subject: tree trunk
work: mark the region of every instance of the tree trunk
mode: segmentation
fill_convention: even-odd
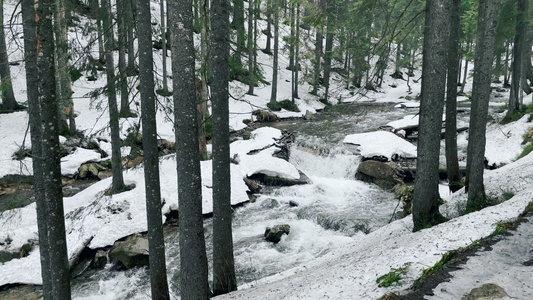
[[[483,183],[484,161],[484,157],[486,141],[486,127],[490,94],[491,74],[491,70],[493,58],[496,26],[499,7],[499,0],[480,0],[479,7],[478,28],[476,40],[476,48],[474,65],[476,66],[474,75],[473,84],[470,124],[467,152],[467,177],[466,186],[468,194],[467,210],[476,210],[485,206],[486,197]]]
[[[468,67],[469,63],[468,58],[467,60],[465,55],[465,64],[464,68],[463,79],[460,91],[461,94],[464,94],[464,89],[466,85],[468,74]],[[471,46],[471,42],[467,42],[466,48],[466,52],[467,54],[470,50]]]
[[[26,75],[26,81],[28,104],[28,109],[32,147],[32,155],[36,158],[32,160],[34,176],[34,190],[36,201],[39,242],[40,247],[39,251],[40,255],[41,268],[43,284],[43,296],[49,297],[52,290],[52,278],[47,275],[49,262],[49,247],[47,234],[48,222],[48,216],[44,191],[43,162],[40,158],[42,157],[42,145],[41,112],[39,100],[39,80],[37,62],[37,53],[36,28],[35,20],[36,14],[34,7],[34,0],[21,0],[24,37],[24,55]]]
[[[256,50],[255,43],[254,45],[256,35],[254,23],[256,19],[255,14],[255,0],[248,0],[248,33],[247,37],[248,59],[248,65],[249,79],[248,90],[247,94],[252,95],[254,94],[255,80],[254,57],[254,54]]]
[[[19,106],[15,98],[13,90],[9,64],[7,52],[6,42],[3,25],[3,5],[4,0],[0,0],[0,23],[2,27],[0,31],[0,78],[1,82],[0,86],[2,103],[4,111],[12,111],[18,108]]]
[[[179,221],[180,233],[179,238],[181,271],[180,276],[180,291],[182,299],[209,299],[210,293],[208,282],[208,270],[202,212],[202,190],[196,114],[197,104],[195,82],[195,60],[193,38],[193,25],[192,0],[169,1],[168,9],[169,19],[174,20],[170,22],[173,84],[173,93],[174,107],[177,171],[178,175]]]
[[[294,45],[296,41],[295,40],[295,11],[294,13],[295,8],[295,4],[291,3],[290,6],[290,12],[289,10],[290,18],[290,35],[288,43],[289,51],[289,64],[287,68],[289,70],[293,71],[294,65],[294,53],[295,47]]]
[[[212,0],[212,24],[213,32],[211,40],[211,65],[212,81],[211,85],[212,95],[212,118],[213,138],[212,142],[213,156],[213,264],[213,294],[218,295],[228,293],[237,289],[234,261],[232,230],[231,187],[229,133],[229,104],[228,99],[229,95],[228,88],[229,76],[228,72],[229,44],[229,24],[227,12],[228,0]],[[277,9],[276,9],[274,25],[277,33]],[[277,54],[277,40],[275,40],[275,49],[274,58]]]
[[[298,99],[299,97],[299,75],[300,63],[299,56],[300,50],[299,52],[300,42],[300,27],[299,29],[300,21],[300,5],[296,3],[296,21],[295,28],[296,26],[295,46],[294,44],[295,49],[295,53],[294,66],[293,71],[294,75],[293,79],[294,85],[292,96],[292,100],[294,103],[294,99]]]
[[[168,89],[167,78],[167,48],[166,29],[166,25],[165,18],[166,20],[165,11],[165,1],[160,1],[160,8],[161,30],[162,52],[162,73],[163,71],[162,78],[163,92],[165,96],[169,91]]]
[[[135,23],[136,22],[135,17],[134,9],[133,0],[125,0],[125,14],[126,20],[131,20],[125,24],[127,31],[127,51],[128,57],[127,61],[128,69],[128,75],[133,76],[138,74],[137,68],[135,64],[135,56],[136,58],[134,47],[134,41],[135,37],[134,33]]]
[[[267,53],[271,53],[271,33],[272,13],[272,1],[276,1],[274,0],[266,0],[266,17],[267,21],[266,38],[266,44],[264,52]]]
[[[417,170],[413,200],[413,211],[414,231],[433,226],[443,221],[438,209],[440,198],[438,188],[439,177],[438,175],[440,144],[446,75],[446,48],[449,28],[448,1],[428,0],[426,6],[426,13],[424,38],[421,97],[417,165]]]
[[[129,95],[127,77],[126,52],[127,32],[126,23],[126,19],[125,2],[129,0],[118,0],[117,3],[118,6],[117,9],[118,16],[117,17],[119,61],[118,65],[119,69],[119,84],[121,97],[120,106],[120,117],[127,118],[133,116],[133,115],[130,109],[129,100]]]
[[[55,77],[50,75],[55,73],[53,25],[52,24],[53,10],[53,0],[40,0],[37,9],[37,52],[37,65],[39,81],[39,99],[41,111],[41,157],[33,157],[38,160],[43,159],[38,164],[38,168],[42,168],[40,173],[34,175],[42,177],[44,200],[44,204],[38,206],[44,210],[37,211],[38,215],[46,213],[45,227],[39,225],[39,229],[46,231],[45,253],[49,256],[45,261],[49,264],[41,266],[43,278],[50,277],[43,282],[51,284],[51,288],[43,288],[47,293],[43,295],[45,299],[71,299],[70,278],[64,218],[60,162],[60,153],[59,134],[57,124],[57,112],[58,106],[55,91]]]
[[[521,89],[523,69],[522,69],[524,57],[525,40],[525,32],[526,12],[525,10],[527,6],[526,3],[529,0],[519,0],[517,10],[516,33],[514,40],[513,53],[512,78],[509,102],[507,116],[512,116],[516,112],[522,110],[521,103],[520,91]]]
[[[274,32],[274,37],[273,70],[272,84],[271,93],[270,104],[272,105],[277,102],[277,95],[278,73],[278,67],[279,37],[279,9],[277,5],[274,5],[274,13],[273,11],[274,18],[273,22]],[[276,4],[278,0],[272,0]]]
[[[149,248],[149,264],[152,299],[170,299],[167,279],[165,259],[165,249],[162,220],[160,187],[159,168],[159,161],[157,141],[156,111],[154,90],[155,86],[153,75],[152,35],[150,2],[146,1],[137,1],[137,29],[139,45],[139,73],[141,104],[144,160],[144,171],[146,198],[147,220],[147,224]]]
[[[236,40],[237,45],[236,50],[234,54],[237,62],[239,66],[242,66],[242,61],[241,56],[244,51],[245,47],[245,33],[244,22],[245,24],[244,17],[244,0],[234,0],[234,9],[233,24],[235,28],[237,35],[237,42]]]
[[[331,68],[333,51],[333,43],[335,27],[335,20],[336,4],[335,0],[327,0],[327,29],[325,49],[324,70],[324,77],[325,93],[324,98],[327,102],[329,92]]]
[[[74,113],[72,97],[71,84],[69,72],[68,49],[68,40],[67,31],[68,29],[66,15],[66,5],[65,0],[55,0],[55,17],[54,28],[56,40],[56,68],[57,84],[58,114],[58,124],[60,134],[72,136],[76,134],[76,130]]]
[[[446,122],[445,141],[446,163],[449,189],[453,192],[457,191],[462,187],[458,161],[457,138],[457,87],[459,64],[460,59],[459,52],[460,16],[460,0],[452,0],[450,12],[450,29],[448,49],[447,76],[446,111]]]
[[[103,19],[103,26],[105,29],[104,41],[106,68],[108,103],[108,107],[110,119],[111,142],[112,150],[112,180],[111,193],[113,194],[121,192],[126,188],[123,178],[122,167],[122,161],[120,149],[120,138],[119,115],[117,106],[114,67],[112,34],[113,28],[109,13],[109,0],[101,0],[102,5],[100,14]]]
[[[198,103],[198,130],[199,142],[200,156],[202,160],[208,160],[207,147],[207,142],[205,121],[209,118],[209,114],[208,103],[209,99],[208,90],[208,71],[209,53],[208,49],[209,35],[209,1],[205,0],[200,0],[201,45],[200,49],[201,53],[200,81],[201,87],[200,97],[197,99]]]

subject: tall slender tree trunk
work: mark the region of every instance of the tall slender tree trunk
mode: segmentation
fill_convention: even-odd
[[[166,1],[161,0],[160,3],[160,8],[161,30],[162,52],[162,73],[163,71],[162,78],[163,92],[165,96],[169,91],[168,89],[167,78],[167,50],[166,27],[166,23],[165,18],[166,20],[165,11],[165,5]]]
[[[461,188],[461,178],[459,170],[457,143],[457,87],[459,64],[460,59],[459,52],[460,16],[460,0],[452,0],[450,12],[450,31],[449,38],[447,74],[446,113],[445,147],[448,184],[451,191],[454,192]]]
[[[141,102],[144,161],[144,171],[146,200],[147,222],[149,249],[149,264],[151,288],[151,298],[161,300],[166,299],[170,299],[167,278],[165,259],[165,249],[162,219],[158,152],[157,139],[156,110],[155,100],[153,70],[152,35],[150,2],[146,1],[137,1],[137,29],[139,44],[139,73]]]
[[[330,83],[330,77],[332,60],[333,50],[333,43],[335,27],[335,18],[336,4],[335,0],[327,0],[327,29],[325,50],[324,69],[324,75],[325,95],[324,97],[326,101],[328,100]]]
[[[478,27],[476,39],[476,48],[474,64],[476,66],[474,73],[470,121],[469,136],[467,150],[467,177],[466,186],[468,194],[467,210],[476,210],[482,208],[486,202],[486,196],[483,182],[484,162],[484,157],[486,141],[486,127],[490,94],[491,74],[491,70],[494,54],[495,34],[497,26],[497,19],[499,7],[499,0],[480,0],[479,5]]]
[[[506,44],[505,58],[504,75],[504,86],[510,86],[509,81],[509,71],[510,67],[509,67],[511,51],[510,49],[510,45],[511,43],[507,41]]]
[[[0,78],[1,82],[0,87],[2,103],[5,111],[12,111],[18,108],[19,106],[15,98],[13,90],[8,57],[7,52],[6,42],[4,30],[3,26],[4,22],[3,17],[3,8],[4,0],[0,0],[0,25],[2,25],[0,32]]]
[[[294,103],[294,99],[298,99],[299,97],[299,79],[300,61],[299,57],[300,49],[299,50],[300,44],[300,27],[299,29],[300,21],[300,4],[296,4],[296,21],[295,28],[296,26],[295,47],[295,55],[293,73],[294,73],[293,82],[294,87],[293,90],[292,96],[292,100]]]
[[[202,190],[197,125],[197,104],[195,82],[195,59],[193,39],[193,23],[192,0],[169,1],[168,9],[169,19],[174,20],[170,23],[172,58],[173,90],[176,143],[176,155],[178,179],[178,191],[180,216],[179,221],[180,233],[179,238],[181,271],[180,276],[180,291],[182,299],[209,299],[210,293],[208,282],[208,268],[203,224],[202,207]]]
[[[71,84],[69,72],[68,49],[68,40],[67,31],[68,29],[66,16],[67,14],[65,0],[55,0],[55,17],[54,28],[56,40],[56,77],[58,105],[58,120],[59,132],[62,134],[71,135],[71,136],[76,134],[75,118],[74,113],[72,97]]]
[[[256,35],[254,23],[256,19],[255,14],[255,0],[248,0],[248,33],[247,37],[248,59],[248,63],[249,81],[248,90],[247,94],[252,95],[254,94],[255,80],[254,58],[255,48],[255,35]]]
[[[133,0],[124,0],[125,6],[125,10],[126,20],[129,20],[129,22],[125,24],[127,31],[127,52],[128,56],[127,60],[128,70],[128,75],[133,76],[138,74],[137,66],[135,64],[135,57],[136,59],[134,44],[135,37],[134,33],[135,23],[136,22],[135,17]]]
[[[511,116],[516,112],[522,110],[522,105],[520,96],[523,80],[522,78],[523,72],[524,48],[525,44],[526,16],[527,0],[519,0],[517,10],[516,33],[514,40],[513,51],[512,78],[511,86],[507,116]]]
[[[439,175],[438,177],[439,158],[443,108],[446,76],[446,47],[448,39],[449,23],[449,0],[427,0],[426,5],[426,12],[424,36],[422,79],[419,132],[415,186],[413,197],[413,215],[414,227],[413,232],[441,223],[444,218],[440,215],[438,207],[440,198],[438,189]]]
[[[295,4],[291,3],[289,12],[290,18],[290,36],[288,44],[289,48],[289,64],[287,68],[287,69],[292,71],[294,67],[294,61],[295,39]]]
[[[36,202],[37,214],[38,232],[39,238],[41,270],[43,283],[43,296],[50,297],[52,290],[52,278],[47,274],[49,262],[49,247],[47,231],[48,226],[48,215],[44,191],[43,163],[42,158],[42,147],[41,110],[39,100],[39,80],[37,62],[36,20],[36,13],[34,9],[34,0],[21,0],[24,37],[24,55],[26,75],[26,81],[28,104],[28,109],[32,147],[32,155],[36,158],[32,160],[34,176],[34,190]]]
[[[205,122],[209,116],[208,101],[209,101],[208,90],[209,50],[208,50],[210,21],[209,20],[209,1],[205,0],[200,0],[200,6],[201,44],[200,53],[201,57],[200,59],[201,63],[200,72],[200,97],[197,99],[198,103],[198,131],[200,155],[202,160],[208,160],[206,129]]]
[[[120,149],[120,139],[119,114],[117,105],[114,68],[112,33],[113,29],[109,13],[109,0],[101,0],[101,15],[103,19],[103,28],[105,28],[104,41],[106,68],[108,103],[108,107],[110,119],[111,142],[112,150],[112,181],[111,192],[112,194],[122,192],[126,187],[124,183],[122,169],[122,161]]]
[[[245,22],[244,15],[244,0],[233,0],[234,4],[234,9],[233,24],[235,28],[237,35],[237,39],[236,43],[237,45],[236,50],[234,55],[239,66],[242,66],[242,60],[241,58],[242,54],[246,48],[245,45],[245,30],[244,26]]]
[[[104,44],[103,39],[104,31],[102,27],[102,18],[101,14],[102,12],[100,8],[101,6],[101,0],[90,0],[91,9],[93,13],[93,17],[95,20],[97,28],[97,35],[99,54],[99,61],[103,63],[105,59],[104,48]]]
[[[270,102],[271,104],[275,104],[277,101],[277,94],[278,76],[278,72],[279,64],[278,66],[279,46],[279,10],[278,6],[274,4],[274,13],[273,11],[274,18],[273,22],[274,32],[274,40],[273,63],[273,71],[272,84]],[[271,0],[276,4],[278,0]]]
[[[121,98],[120,105],[120,116],[125,118],[133,116],[133,115],[130,109],[129,100],[129,95],[127,78],[128,74],[127,66],[126,61],[126,48],[127,36],[125,2],[129,0],[118,0],[117,3],[118,6],[117,11],[118,44],[119,58],[118,66],[119,68],[119,85]]]
[[[464,94],[464,90],[466,85],[468,74],[469,61],[466,58],[465,61],[463,76],[463,79],[460,91],[461,94]],[[467,42],[465,51],[467,54],[470,50],[472,45],[471,46],[471,42]]]
[[[59,134],[57,125],[57,101],[55,91],[55,77],[50,75],[55,73],[55,65],[54,56],[55,50],[52,21],[53,17],[53,0],[40,0],[37,9],[37,52],[37,65],[39,81],[39,99],[41,111],[41,157],[33,157],[42,161],[38,163],[38,168],[42,168],[42,173],[37,173],[36,176],[42,176],[44,199],[43,205],[37,206],[45,209],[36,213],[41,214],[46,214],[46,229],[39,225],[39,230],[46,230],[46,240],[45,244],[48,248],[45,252],[49,257],[44,261],[49,264],[41,266],[43,277],[47,276],[51,278],[43,281],[50,284],[51,288],[43,288],[47,293],[43,295],[45,299],[71,299],[70,278],[64,218],[60,161],[60,153]]]
[[[228,64],[229,52],[229,17],[227,13],[228,0],[213,0],[211,15],[213,33],[211,37],[211,61],[212,81],[211,85],[212,95],[212,118],[213,138],[212,142],[213,156],[213,275],[213,294],[216,295],[228,293],[237,289],[234,261],[232,229],[231,184],[229,137],[229,107],[228,96],[229,68]]]
[[[271,30],[272,24],[272,2],[276,0],[266,0],[266,17],[267,21],[266,38],[266,44],[264,52],[267,53],[271,53],[271,48],[272,28]]]

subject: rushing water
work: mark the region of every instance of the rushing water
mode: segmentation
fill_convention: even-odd
[[[234,249],[238,284],[253,283],[259,279],[301,265],[355,240],[360,236],[372,231],[389,222],[398,202],[391,193],[354,179],[360,159],[354,146],[342,144],[342,139],[349,134],[374,130],[392,120],[400,119],[405,115],[413,112],[395,109],[389,104],[375,104],[340,106],[316,116],[313,121],[284,122],[272,125],[298,134],[290,150],[290,161],[311,179],[311,184],[289,187],[265,188],[263,193],[256,201],[235,209],[233,221]],[[105,270],[83,276],[74,286],[73,293],[77,299],[148,299],[150,293],[148,272],[146,268],[123,271],[112,271],[109,265]],[[179,230],[168,227],[165,231],[169,280],[173,297],[179,297]],[[290,233],[277,244],[273,244],[263,239],[265,228],[278,224],[290,224]],[[212,219],[205,219],[205,230],[208,258],[212,258]],[[275,207],[264,205],[274,198],[279,204]]]

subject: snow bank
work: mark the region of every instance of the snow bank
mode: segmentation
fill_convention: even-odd
[[[364,133],[358,134],[354,134],[346,136],[343,142],[360,146],[361,156],[369,158],[375,156],[383,156],[389,159],[395,154],[408,158],[416,158],[417,153],[416,150],[416,146],[390,132],[382,131],[378,131],[374,132]]]

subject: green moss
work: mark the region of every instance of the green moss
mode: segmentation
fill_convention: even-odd
[[[285,100],[273,103],[269,102],[267,105],[267,107],[273,111],[279,111],[282,109],[295,112],[300,112],[300,111],[297,105],[290,100],[287,99]]]
[[[415,290],[430,276],[434,274],[438,271],[447,268],[447,264],[455,261],[456,253],[456,251],[447,251],[442,257],[434,266],[424,269],[423,268],[422,276],[414,282],[413,287]]]
[[[407,269],[408,265],[407,266],[398,268],[392,268],[390,272],[379,277],[376,281],[377,282],[379,287],[389,287],[393,285],[393,284],[398,285],[402,285],[401,281],[399,280],[402,280],[402,275],[404,275],[407,273]]]
[[[515,111],[512,115],[506,115],[502,120],[500,123],[501,124],[507,124],[518,120],[522,118],[524,115],[529,114],[531,115],[533,112],[533,104],[531,104],[524,107],[523,110],[519,111]]]

